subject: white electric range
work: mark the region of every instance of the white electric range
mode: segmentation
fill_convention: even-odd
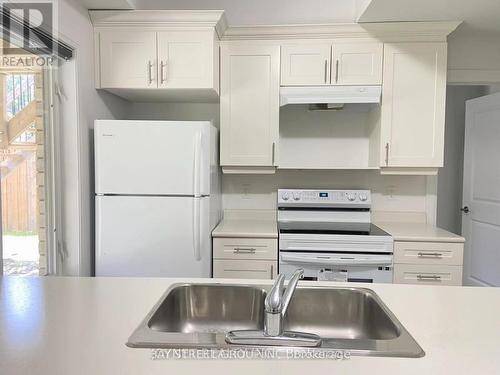
[[[383,283],[391,283],[393,278],[393,238],[386,232],[371,223],[371,192],[367,190],[320,190],[278,189],[279,271],[289,276],[298,268],[304,268],[304,280],[328,280],[354,282]]]

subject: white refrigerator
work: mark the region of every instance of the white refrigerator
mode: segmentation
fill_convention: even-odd
[[[221,218],[220,169],[218,163],[218,131],[209,121],[142,121],[96,120],[94,136],[95,146],[95,231],[96,240],[95,269],[96,276],[181,277],[211,277],[212,252],[211,232]]]

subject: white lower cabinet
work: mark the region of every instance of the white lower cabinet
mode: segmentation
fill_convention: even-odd
[[[213,264],[213,277],[220,278],[256,279],[273,279],[276,273],[276,262],[259,260],[218,260],[214,259]]]
[[[394,283],[409,284],[438,285],[453,285],[458,286],[462,285],[462,266],[425,265],[411,264],[395,264],[394,269]]]
[[[213,277],[218,278],[237,278],[260,279],[273,279],[277,272],[277,239],[267,238],[213,238]]]
[[[394,245],[394,283],[434,285],[453,285],[457,286],[462,285],[463,251],[463,243],[435,242],[413,242],[397,241]]]

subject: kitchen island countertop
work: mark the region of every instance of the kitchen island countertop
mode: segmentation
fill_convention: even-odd
[[[128,337],[171,283],[188,281],[179,279],[34,277],[2,277],[0,281],[0,369],[2,374],[202,374],[302,374],[306,373],[351,374],[500,374],[500,346],[498,342],[500,335],[500,289],[485,288],[380,284],[369,285],[381,298],[414,337],[426,352],[426,357],[414,359],[404,358],[356,357],[343,361],[323,360],[151,360],[151,351],[147,349],[133,349],[125,346]],[[252,285],[259,282],[244,280],[230,280]],[[199,282],[214,282],[214,280],[200,279]],[[317,285],[341,285],[323,282]]]

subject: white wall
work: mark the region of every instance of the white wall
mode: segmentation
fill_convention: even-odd
[[[61,188],[62,212],[62,236],[67,258],[63,264],[62,275],[90,275],[93,271],[93,252],[94,242],[93,229],[94,223],[93,204],[93,139],[92,135],[93,121],[99,118],[124,118],[126,111],[126,102],[108,93],[98,92],[94,89],[93,29],[87,11],[75,0],[59,0],[58,19],[59,38],[76,48],[75,57],[69,62],[63,62],[56,79],[61,87],[65,97],[60,104],[60,127],[62,139],[61,150],[62,184]]]
[[[486,88],[482,86],[448,86],[447,90],[445,130],[445,144],[444,167],[440,169],[438,176],[437,207],[437,225],[452,232],[459,234],[461,233],[461,214],[459,210],[462,205],[463,171],[464,147],[465,117],[465,101],[474,98],[484,95]]]
[[[491,33],[469,34],[457,31],[451,34],[448,40],[448,82],[457,84],[460,83],[470,84],[471,83],[479,84],[500,83],[500,33]]]

